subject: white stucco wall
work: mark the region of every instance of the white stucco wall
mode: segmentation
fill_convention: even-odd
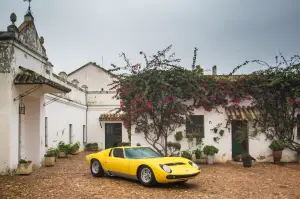
[[[225,162],[232,159],[232,127],[230,123],[226,128],[227,119],[228,118],[225,112],[225,109],[221,107],[218,107],[219,113],[215,110],[208,112],[201,108],[194,110],[194,115],[204,115],[204,136],[203,141],[204,145],[212,145],[218,148],[219,150],[218,154],[216,154],[216,162]],[[262,133],[257,136],[249,139],[249,153],[255,158],[259,161],[272,161],[273,159],[272,152],[269,148],[270,141],[265,139],[265,137]],[[181,146],[181,151],[185,150],[190,149],[194,150],[196,146],[195,139],[193,143],[189,143],[185,137],[185,130],[185,126],[181,126],[183,127],[178,128],[176,132],[170,136],[168,141],[176,141],[174,136],[177,131],[183,131],[184,137],[180,142]],[[135,146],[139,142],[142,146],[151,146],[145,141],[144,134],[136,134],[134,131],[135,126],[132,126],[132,131],[131,144]],[[283,150],[283,161],[292,161],[295,157],[295,153],[287,149]],[[222,123],[221,127],[217,130],[224,130],[224,135],[215,134],[212,130],[218,123]],[[239,105],[244,106],[250,105],[251,101],[246,101]],[[220,137],[219,143],[217,143],[212,139],[216,136]],[[251,122],[248,122],[250,134],[253,129]]]
[[[11,88],[10,81],[7,77],[7,74],[0,73],[0,91],[2,96],[0,98],[0,127],[0,138],[1,136],[0,143],[0,173],[4,171],[5,167],[10,165],[10,142],[11,136],[10,138],[11,126],[11,122],[10,124],[11,119],[10,115],[11,111]]]
[[[89,93],[87,96],[88,101],[88,105],[93,106],[114,106],[115,108],[120,106],[120,100],[115,99],[115,97],[113,100],[113,96],[115,96],[115,93],[109,92],[111,93],[102,93],[98,92],[96,93]]]
[[[83,125],[86,125],[86,107],[82,105],[62,99],[60,99],[45,106],[45,115],[48,119],[48,147],[56,147],[59,141],[64,141],[65,143],[69,143],[69,124],[72,124],[72,135],[73,133],[72,142],[74,143],[79,141],[81,145],[81,151],[83,148]],[[47,94],[45,98],[46,104],[54,96]],[[45,125],[43,125],[43,131],[45,131]],[[42,120],[45,121],[45,118]]]
[[[73,74],[69,76],[68,75],[68,80],[71,81],[74,79],[76,79],[79,81],[79,85],[87,85],[89,91],[101,91],[102,87],[104,90],[104,91],[108,91],[110,87],[111,86],[106,86],[112,82],[112,81],[111,77],[108,74],[98,67],[91,63],[90,62],[87,66],[79,70]]]

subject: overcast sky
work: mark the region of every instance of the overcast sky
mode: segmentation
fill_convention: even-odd
[[[186,67],[191,67],[194,47],[198,48],[197,64],[208,70],[214,65],[218,66],[218,74],[228,73],[236,66],[247,60],[261,59],[272,63],[279,50],[287,57],[300,53],[300,0],[253,0],[249,1],[233,0],[111,0],[32,0],[32,9],[35,19],[35,24],[39,34],[45,38],[45,45],[49,59],[53,63],[55,72],[65,71],[68,73],[90,61],[96,62],[102,66],[102,56],[105,69],[110,67],[110,63],[121,64],[125,63],[118,56],[123,51],[134,63],[142,61],[139,51],[143,51],[150,55],[172,44],[177,57],[182,59],[181,64]],[[0,0],[0,30],[5,30],[10,23],[9,15],[14,11],[18,17],[17,25],[21,24],[28,6],[23,0]],[[252,72],[253,68],[247,67],[239,73]]]

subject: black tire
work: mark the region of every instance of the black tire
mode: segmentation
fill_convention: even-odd
[[[105,173],[100,162],[98,160],[94,159],[91,161],[90,168],[91,172],[94,177],[102,177],[106,174]],[[98,169],[94,168],[97,166],[95,165],[98,165]]]
[[[138,179],[141,184],[145,186],[149,186],[157,184],[157,182],[155,178],[154,174],[151,168],[147,166],[143,165],[145,166],[140,167],[139,171],[138,172]],[[148,177],[147,175],[148,173]]]

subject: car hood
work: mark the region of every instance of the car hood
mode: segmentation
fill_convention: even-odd
[[[193,167],[188,163],[190,160],[180,157],[163,157],[161,158],[155,158],[143,159],[143,162],[147,164],[155,167],[159,167],[160,164],[163,164],[168,166],[172,170],[172,174],[183,175],[188,174],[192,174],[200,172],[201,171]]]

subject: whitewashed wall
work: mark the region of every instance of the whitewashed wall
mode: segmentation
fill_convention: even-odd
[[[45,106],[45,115],[48,119],[48,147],[56,147],[59,141],[64,141],[65,143],[69,143],[69,124],[72,124],[72,135],[73,133],[72,142],[74,143],[78,141],[81,143],[81,151],[83,148],[83,125],[86,125],[86,106],[81,105],[77,103],[71,102],[64,99],[60,99]],[[45,99],[46,103],[54,97],[53,95],[47,94]]]
[[[88,102],[88,105],[95,106],[114,106],[113,108],[119,107],[120,105],[120,100],[114,99],[111,97],[115,96],[115,93],[111,92],[107,93],[97,92],[90,91],[88,94],[87,98]]]
[[[80,85],[87,85],[89,91],[101,91],[102,87],[104,90],[104,91],[108,91],[110,87],[111,86],[106,86],[112,82],[112,81],[111,77],[105,72],[94,64],[93,63],[89,63],[87,66],[81,69],[75,73],[68,76],[68,78],[71,82],[73,79],[77,79],[78,80]]]
[[[10,146],[11,134],[11,115],[12,103],[11,98],[12,94],[11,89],[11,81],[7,74],[0,73],[0,93],[1,91],[0,104],[0,135],[1,139],[0,140],[0,173],[4,172],[5,168],[11,164],[10,152],[11,144]]]
[[[232,129],[231,124],[226,127],[227,120],[228,118],[225,112],[225,109],[221,107],[218,107],[219,113],[215,110],[208,112],[203,109],[204,108],[195,109],[194,112],[195,115],[204,115],[204,136],[203,141],[204,145],[212,145],[218,148],[219,150],[218,154],[216,154],[216,162],[225,162],[232,159],[232,135],[231,131]],[[272,161],[273,159],[272,152],[269,148],[270,141],[266,140],[264,135],[260,134],[254,138],[249,138],[249,153],[255,158],[259,161]],[[191,145],[185,137],[185,126],[179,127],[175,133],[169,137],[169,141],[176,141],[174,136],[177,131],[182,131],[184,135],[184,139],[180,141],[181,147],[181,151],[189,149],[195,149],[196,145],[195,140]],[[145,141],[144,134],[137,134],[133,131],[135,127],[133,125],[132,130],[131,144],[135,146],[138,142],[143,146],[151,146]],[[224,136],[217,135],[220,139],[217,144],[213,139],[216,135],[212,130],[218,123],[222,123],[221,127],[217,130],[224,130]],[[295,159],[295,153],[287,149],[283,151],[283,161],[291,161]],[[246,101],[240,104],[241,106],[246,105],[244,106],[250,105],[251,101]],[[249,123],[250,131],[252,131],[251,127],[251,123]]]

